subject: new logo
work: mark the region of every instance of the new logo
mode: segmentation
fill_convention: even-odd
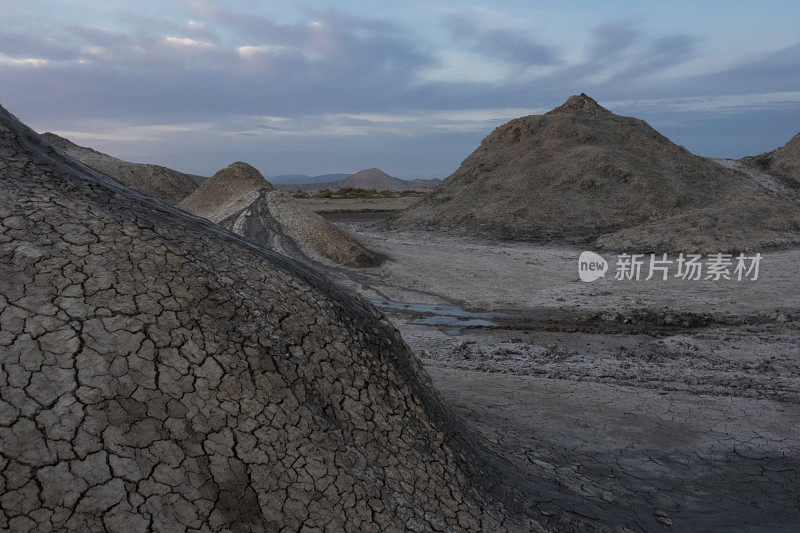
[[[578,271],[580,279],[584,282],[591,282],[605,276],[608,269],[608,263],[602,256],[590,251],[583,251],[579,257]]]

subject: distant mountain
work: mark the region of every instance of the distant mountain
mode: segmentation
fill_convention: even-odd
[[[438,179],[422,179],[406,180],[393,177],[376,168],[369,168],[335,181],[322,181],[301,183],[297,182],[280,184],[276,187],[281,190],[295,190],[314,191],[318,190],[348,188],[386,190],[421,190],[434,188],[442,182]]]
[[[67,139],[52,133],[48,132],[41,135],[47,141],[61,149],[68,155],[78,160],[91,168],[116,180],[126,186],[152,197],[173,205],[179,202],[195,190],[204,177],[187,174],[158,165],[134,163],[124,161],[87,147],[80,146]]]
[[[409,186],[407,182],[391,176],[376,168],[372,168],[360,171],[344,179],[339,183],[340,187],[345,187],[366,189],[389,190],[400,190]]]
[[[310,176],[303,174],[292,174],[273,176],[268,178],[270,182],[276,185],[289,184],[301,184],[320,183],[338,181],[346,178],[350,174],[342,173],[332,173],[330,174],[326,174],[314,176]]]

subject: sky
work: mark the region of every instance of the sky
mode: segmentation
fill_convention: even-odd
[[[303,2],[250,0],[74,0],[68,1],[0,0],[0,104],[38,132],[53,131],[79,143],[127,160],[161,164],[187,172],[208,175],[236,160],[248,161],[266,175],[350,172],[375,166],[397,177],[447,177],[494,127],[519,116],[542,113],[561,104],[570,95],[584,92],[615,113],[643,118],[664,135],[699,155],[737,158],[774,149],[800,131],[800,9],[797,0],[610,1],[551,1],[457,2],[436,0]]]

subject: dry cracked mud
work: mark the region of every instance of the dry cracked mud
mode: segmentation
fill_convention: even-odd
[[[538,521],[558,528],[627,523],[614,504],[579,496],[549,480],[529,475],[488,448],[442,404],[417,360],[391,325],[365,301],[288,259],[252,245],[210,223],[144,197],[71,160],[0,107],[0,360],[0,528],[17,531],[92,530],[131,531],[157,530],[308,531],[473,530],[540,529]],[[559,513],[543,515],[538,505],[555,501],[564,504]]]

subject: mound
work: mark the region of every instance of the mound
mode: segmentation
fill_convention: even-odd
[[[260,245],[297,259],[320,256],[340,264],[363,267],[376,266],[381,263],[381,257],[367,248],[344,230],[335,226],[316,213],[309,211],[286,193],[264,190],[261,195],[244,209],[221,221],[220,225],[245,238]]]
[[[338,263],[355,266],[374,266],[380,263],[380,257],[368,249],[345,231],[333,225],[317,214],[306,209],[289,196],[273,190],[271,186],[256,169],[245,163],[237,162],[220,171],[204,183],[177,207],[212,221],[256,244],[300,260],[320,256]]]
[[[588,241],[613,249],[634,248],[641,251],[708,251],[747,250],[800,243],[800,213],[795,205],[770,196],[745,177],[672,143],[642,120],[615,115],[581,93],[547,114],[518,118],[495,129],[444,183],[426,198],[404,210],[387,223],[392,226],[422,225],[440,227],[457,227],[510,239]]]
[[[127,162],[88,148],[79,146],[68,140],[50,132],[42,134],[44,138],[52,144],[60,148],[71,157],[137,191],[165,202],[171,205],[178,203],[196,189],[200,177],[182,173],[162,166]]]
[[[258,170],[244,162],[236,162],[214,174],[211,178],[205,181],[189,196],[179,203],[177,207],[193,214],[200,216],[216,223],[247,207],[257,198],[262,190],[273,190],[272,186],[261,174]]]
[[[747,157],[742,159],[743,163],[775,173],[795,180],[800,181],[800,132],[785,145],[773,151],[755,156]]]
[[[207,222],[146,198],[69,159],[0,107],[0,364],[0,529],[141,531],[198,529],[243,531],[312,530],[499,530],[515,525],[501,513],[531,508],[531,498],[554,499],[533,486],[520,486],[524,499],[497,481],[515,470],[476,443],[443,408],[419,364],[397,333],[370,305],[281,256],[249,244]]]

